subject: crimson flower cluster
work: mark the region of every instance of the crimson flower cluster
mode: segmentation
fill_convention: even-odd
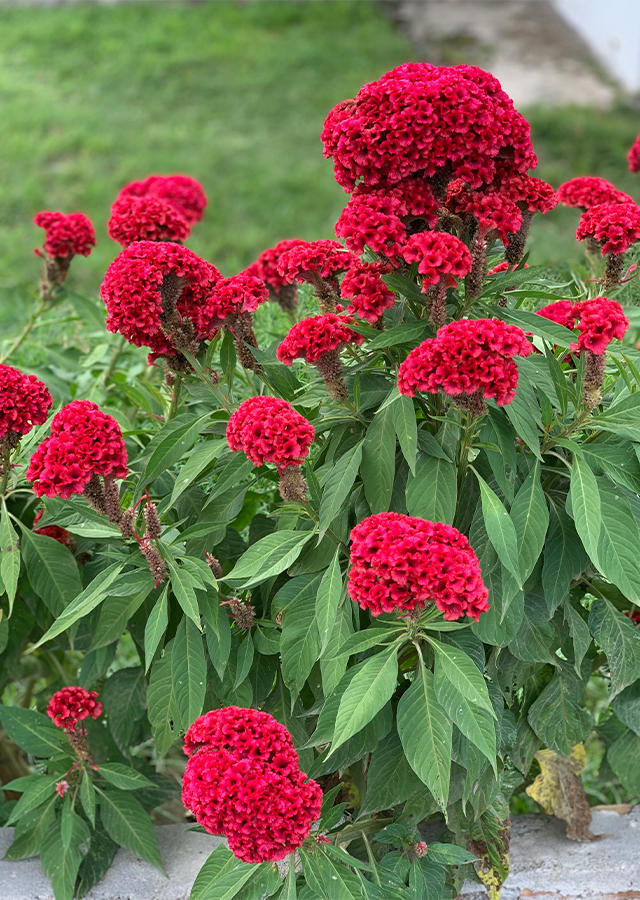
[[[556,193],[557,200],[567,207],[579,208],[585,211],[592,207],[604,204],[627,203],[634,203],[630,196],[619,190],[611,183],[599,177],[580,176],[561,184]]]
[[[58,691],[52,696],[47,709],[47,713],[57,727],[61,727],[67,730],[74,730],[76,723],[88,717],[96,719],[102,714],[102,706],[98,699],[98,692],[94,691],[90,692],[81,686],[69,686]]]
[[[443,278],[447,286],[455,287],[457,279],[465,277],[470,271],[472,267],[472,256],[465,244],[455,236],[444,232],[421,232],[410,237],[402,251],[402,255],[406,262],[418,262],[418,272],[423,275],[423,292],[427,291],[429,284],[436,284]]]
[[[136,241],[167,241],[182,242],[189,236],[190,227],[174,206],[156,197],[139,197],[132,195],[120,195],[112,206],[108,229],[109,236],[126,248]]]
[[[303,358],[309,363],[316,363],[321,360],[323,356],[329,352],[342,349],[347,343],[362,344],[364,337],[347,326],[354,323],[351,318],[336,314],[325,314],[306,318],[295,324],[290,330],[287,336],[279,346],[276,351],[277,358],[286,365],[292,365],[294,358]]]
[[[10,434],[25,435],[35,426],[43,424],[47,418],[52,399],[47,387],[33,375],[27,375],[8,365],[0,365],[0,441]]]
[[[578,240],[583,241],[587,238],[592,238],[602,246],[602,256],[608,253],[620,254],[625,252],[630,246],[640,239],[640,208],[633,202],[628,203],[600,204],[592,207],[582,214],[577,231]]]
[[[184,776],[182,798],[185,805],[209,833],[225,835],[231,850],[239,859],[252,863],[280,860],[303,844],[310,833],[312,825],[320,814],[322,795],[319,785],[299,770],[299,761],[289,732],[270,715],[256,710],[228,707],[210,712],[196,720],[186,733],[184,749],[189,758]]]
[[[27,479],[33,483],[33,489],[38,497],[45,495],[49,497],[59,496],[67,499],[73,494],[83,492],[93,477],[101,475],[106,479],[125,478],[128,473],[126,450],[119,425],[113,417],[100,411],[95,403],[84,400],[76,400],[62,408],[53,418],[51,424],[51,435],[43,441],[32,456],[27,472]]]
[[[216,284],[208,303],[208,312],[211,316],[211,324],[220,324],[227,316],[240,313],[254,313],[261,304],[268,300],[268,290],[264,282],[257,276],[244,272],[235,276],[222,279]]]
[[[362,318],[374,324],[383,314],[385,310],[393,307],[395,302],[395,295],[386,285],[380,276],[391,272],[391,266],[379,262],[358,264],[348,269],[343,278],[340,287],[341,298],[352,301],[347,311],[356,314]]]
[[[133,197],[156,198],[170,205],[180,214],[187,224],[191,226],[202,219],[204,210],[207,204],[207,199],[203,189],[199,182],[189,176],[179,175],[170,176],[151,176],[141,181],[133,182],[125,186],[120,192],[119,197],[129,196]]]
[[[497,319],[457,320],[439,329],[435,338],[429,338],[412,351],[399,368],[398,383],[401,394],[413,397],[416,391],[435,393],[442,391],[453,398],[470,396],[477,393],[483,398],[494,398],[499,407],[511,403],[516,393],[518,381],[518,369],[513,357],[528,356],[533,349],[522,329]]]
[[[243,451],[255,466],[267,463],[274,463],[280,472],[289,466],[299,466],[308,453],[315,436],[315,431],[311,423],[297,412],[287,401],[269,396],[256,396],[243,401],[235,412],[230,416],[226,432],[227,443],[233,452]]]
[[[628,167],[631,172],[640,172],[640,134],[634,142],[627,156],[628,162]]]
[[[558,301],[539,310],[538,314],[567,328],[572,329],[577,326],[579,333],[578,342],[570,345],[570,349],[578,353],[587,350],[596,355],[602,355],[613,338],[622,339],[629,326],[629,322],[620,303],[605,297],[597,297],[592,299],[573,303],[569,301]]]
[[[321,240],[313,242],[297,242],[295,246],[281,253],[277,266],[278,273],[289,282],[296,281],[301,282],[319,279],[333,279],[336,273],[343,271],[358,263],[358,259],[338,242],[329,240]]]
[[[260,279],[271,289],[276,292],[282,287],[290,283],[288,279],[278,271],[278,264],[283,253],[291,250],[298,246],[308,244],[304,241],[299,239],[289,239],[281,241],[272,248],[267,249],[261,253],[257,260],[246,269],[244,274],[253,275]]]
[[[377,81],[363,87],[354,100],[343,101],[328,114],[322,135],[325,157],[333,157],[336,180],[350,192],[361,178],[366,185],[376,185],[383,181],[397,182],[418,172],[429,178],[440,173],[451,173],[475,187],[492,182],[498,173],[526,174],[537,163],[530,140],[528,123],[514,108],[512,102],[493,76],[473,66],[438,67],[425,63],[407,63],[396,68]]]
[[[45,230],[46,237],[44,245],[45,252],[52,258],[65,259],[73,255],[89,256],[96,243],[96,237],[94,229],[89,219],[81,213],[73,213],[66,215],[59,212],[44,211],[37,214],[34,219],[34,223]]]
[[[481,613],[489,609],[487,589],[482,580],[479,562],[466,537],[450,525],[388,511],[367,517],[352,529],[348,586],[350,597],[364,609],[369,609],[374,616],[399,610],[407,612],[424,609],[432,601],[448,621],[467,615],[477,621]]]
[[[66,546],[71,546],[75,543],[69,531],[59,526],[54,525],[50,525],[32,529],[34,533],[49,537]],[[44,515],[44,510],[40,510],[35,517],[33,523],[35,527]]]
[[[506,240],[508,235],[519,230],[523,220],[522,212],[517,204],[508,194],[499,191],[493,192],[472,191],[459,179],[450,184],[445,200],[447,209],[459,216],[475,218],[479,225],[479,237],[484,238],[490,231],[497,231],[502,241]]]
[[[554,209],[558,202],[556,193],[551,185],[540,179],[529,175],[516,175],[489,187],[489,192],[498,192],[509,197],[522,211],[546,213]]]
[[[510,264],[507,260],[503,260],[503,261],[499,263],[490,270],[489,270],[487,274],[490,275],[498,274],[504,272],[515,270],[517,264]],[[530,268],[526,262],[522,268]]]

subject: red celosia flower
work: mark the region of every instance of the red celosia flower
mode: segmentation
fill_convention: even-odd
[[[633,611],[629,610],[625,610],[624,613],[625,616],[629,617],[634,625],[640,625],[640,610],[634,609]]]
[[[511,265],[511,267],[507,260],[505,260],[493,267],[487,274],[492,275],[511,270],[515,270],[517,264]],[[529,268],[529,266],[526,262],[522,268]]]
[[[623,253],[633,244],[640,239],[640,208],[634,203],[618,203],[616,204],[602,204],[592,207],[582,214],[577,231],[577,237],[581,242],[590,236],[602,245],[602,255],[609,253]]]
[[[347,311],[357,313],[360,317],[372,323],[378,320],[385,310],[393,307],[395,300],[395,295],[382,280],[380,275],[389,273],[392,269],[388,264],[379,263],[363,263],[355,265],[346,272],[342,280],[340,288],[341,297],[352,301]]]
[[[56,783],[55,786],[56,791],[60,797],[64,797],[68,790],[70,786],[68,781],[65,779],[61,781]]]
[[[470,251],[462,241],[453,235],[443,232],[421,232],[410,237],[402,251],[402,255],[406,262],[418,262],[418,272],[423,275],[423,293],[429,284],[437,284],[444,277],[446,286],[455,287],[457,279],[465,277],[471,270],[473,261]]]
[[[68,546],[74,542],[70,532],[65,529],[55,525],[51,525],[33,529],[34,533],[50,537],[62,544]],[[37,525],[44,514],[44,510],[40,510],[35,517],[33,522],[33,526]]]
[[[482,580],[479,562],[466,537],[451,526],[393,512],[368,516],[351,531],[351,565],[347,588],[352,599],[375,616],[397,610],[410,611],[423,608],[433,601],[446,620],[455,620],[466,614],[477,621],[481,613],[488,610],[488,591]]]
[[[130,183],[121,190],[119,196],[155,197],[172,205],[190,226],[201,220],[207,203],[207,198],[199,182],[192,178],[182,175],[151,176],[142,181]]]
[[[345,239],[347,247],[355,253],[362,254],[367,245],[374,253],[381,253],[393,260],[399,254],[408,237],[407,226],[419,220],[420,231],[436,225],[439,205],[429,184],[417,178],[409,178],[393,186],[384,186],[379,188],[357,187],[335,226],[336,235]]]
[[[573,329],[574,325],[574,319],[578,317],[580,304],[579,302],[573,303],[572,301],[562,300],[548,305],[537,311],[537,314],[546,318],[569,329]]]
[[[233,452],[243,451],[256,467],[265,463],[273,463],[281,470],[290,466],[299,466],[308,453],[316,433],[310,422],[298,413],[287,401],[267,396],[257,396],[246,399],[232,415],[229,420],[226,432],[227,442]]]
[[[480,227],[479,237],[483,238],[490,232],[496,230],[503,241],[507,238],[508,234],[518,232],[522,223],[522,212],[514,201],[505,193],[496,191],[492,192],[477,192],[469,190],[462,181],[458,180],[451,183],[445,199],[445,206],[452,212],[458,215],[474,217],[478,222]]]
[[[51,424],[51,434],[36,450],[32,456],[27,472],[27,479],[33,482],[33,489],[37,496],[61,497],[68,498],[75,493],[82,493],[94,474],[111,479],[127,477],[127,454],[120,427],[114,418],[102,412],[94,402],[81,400],[72,402],[61,409],[54,417]]]
[[[102,704],[97,701],[98,692],[94,691],[90,692],[83,687],[75,686],[69,686],[58,691],[52,696],[47,709],[48,716],[53,719],[55,726],[73,730],[78,721],[82,721],[89,716],[94,720],[102,714]]]
[[[286,365],[291,365],[294,359],[299,357],[305,359],[309,363],[317,363],[328,351],[339,350],[348,343],[359,345],[364,341],[364,337],[347,326],[354,323],[351,318],[335,314],[325,314],[307,318],[295,324],[290,330],[287,336],[277,349],[276,354],[277,358]]]
[[[540,179],[529,175],[516,175],[489,187],[489,192],[496,192],[508,197],[523,211],[547,213],[555,208],[558,202],[558,198],[552,186]]]
[[[628,195],[617,189],[609,182],[599,177],[582,176],[567,181],[558,188],[556,195],[559,202],[568,207],[580,208],[585,211],[591,207],[604,204],[623,203],[634,203],[633,199]]]
[[[578,342],[570,345],[570,349],[578,353],[588,349],[595,355],[603,354],[613,338],[621,340],[629,326],[629,322],[620,304],[605,297],[597,297],[589,300],[573,303],[569,301],[558,301],[539,310],[537,314],[573,330],[576,319],[579,333]]]
[[[290,283],[289,279],[280,274],[277,267],[282,253],[291,250],[297,246],[307,244],[307,242],[297,239],[282,240],[272,248],[267,249],[261,253],[257,260],[245,270],[244,274],[254,275],[259,278],[269,287],[276,291],[280,288]]]
[[[112,207],[108,228],[109,236],[126,248],[135,241],[169,241],[182,242],[189,236],[190,227],[175,207],[164,201],[152,196],[140,197],[126,195],[118,197]]]
[[[73,213],[66,215],[59,212],[39,212],[33,220],[36,225],[45,229],[46,237],[44,249],[51,258],[66,258],[72,255],[79,255],[88,256],[96,243],[95,231],[89,219],[81,213]]]
[[[268,300],[268,290],[264,282],[258,277],[244,272],[232,277],[221,279],[215,286],[208,302],[207,313],[212,316],[211,324],[220,324],[228,315],[242,313],[254,313],[260,305]]]
[[[370,185],[401,180],[415,173],[430,177],[444,170],[476,187],[492,181],[497,171],[497,161],[509,172],[523,174],[536,165],[527,122],[516,110],[494,77],[473,66],[438,67],[425,63],[407,63],[396,68],[377,81],[363,86],[354,100],[344,101],[332,110],[327,118],[322,135],[325,156],[334,158],[335,178],[347,190],[352,190],[359,179]]]
[[[410,353],[399,369],[398,382],[400,393],[413,397],[416,391],[435,393],[442,391],[452,397],[463,395],[467,396],[480,392],[483,398],[494,398],[500,407],[512,402],[516,392],[518,380],[518,368],[512,357],[529,355],[533,349],[522,329],[497,319],[456,320],[439,329],[435,338],[427,339]]]
[[[631,172],[640,172],[640,134],[636,139],[629,152],[627,157],[628,161],[628,167]]]
[[[345,270],[358,263],[358,259],[337,241],[323,240],[312,242],[298,242],[295,246],[281,254],[277,266],[278,273],[289,283],[293,281],[303,282],[308,281],[314,282],[318,279],[333,279],[337,273]]]
[[[46,421],[52,398],[46,386],[33,375],[26,375],[14,368],[6,365],[0,365],[0,440],[11,432],[21,435],[27,434],[34,426],[42,424]]]
[[[163,330],[163,291],[168,295],[177,296],[177,312],[191,322],[199,339],[207,339],[213,335],[211,322],[215,309],[210,308],[212,291],[221,276],[216,268],[179,244],[142,241],[133,244],[118,255],[107,271],[101,289],[101,296],[108,308],[107,330],[120,333],[135,346],[148,346],[157,354],[173,355],[176,351]]]

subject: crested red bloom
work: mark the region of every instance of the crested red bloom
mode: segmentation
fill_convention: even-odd
[[[634,142],[627,156],[628,162],[628,167],[631,172],[640,172],[640,134]]]
[[[574,302],[566,300],[561,300],[548,305],[537,311],[537,314],[569,329],[573,329],[574,325],[574,321],[579,315],[580,302]]]
[[[360,178],[370,186],[384,181],[397,182],[416,173],[429,177],[444,171],[464,180],[475,187],[492,182],[499,167],[515,174],[524,174],[536,165],[527,122],[514,108],[512,102],[494,77],[478,68],[470,66],[439,67],[424,63],[407,63],[394,69],[377,81],[363,86],[354,100],[343,101],[328,114],[322,135],[325,157],[333,157],[336,180],[347,190],[352,190]]]
[[[633,199],[628,195],[617,189],[609,182],[599,177],[580,176],[561,184],[556,193],[557,198],[564,206],[578,208],[585,210],[597,205],[619,203],[634,203]]]
[[[579,337],[577,343],[570,344],[570,349],[577,353],[588,350],[597,355],[603,354],[611,341],[615,338],[622,340],[629,326],[629,322],[620,304],[605,297],[597,297],[589,300],[572,303],[568,301],[558,301],[539,310],[538,314],[570,329],[574,329],[576,320]]]
[[[391,272],[391,266],[378,262],[376,263],[362,263],[355,265],[346,272],[342,280],[340,288],[341,298],[352,301],[347,311],[357,313],[360,317],[372,323],[378,320],[385,310],[392,308],[395,302],[395,295],[386,285],[380,276]]]
[[[63,407],[54,417],[51,423],[51,435],[43,441],[32,456],[27,472],[27,480],[33,482],[33,489],[37,496],[61,497],[67,498],[76,493],[82,493],[94,474],[110,479],[125,478],[128,473],[126,450],[119,425],[113,417],[100,411],[95,403],[78,399]]]
[[[288,401],[268,396],[257,396],[246,399],[230,417],[226,432],[227,442],[233,452],[243,451],[256,467],[265,463],[273,463],[281,470],[290,466],[299,466],[308,453],[315,436],[315,430],[309,421],[298,413]]]
[[[192,324],[198,339],[207,339],[213,335],[211,321],[215,311],[211,306],[211,295],[221,276],[215,267],[179,244],[141,241],[133,244],[118,255],[107,270],[101,289],[101,296],[107,307],[107,330],[120,333],[131,343],[137,346],[148,346],[157,354],[172,355],[176,352],[167,335],[171,330],[163,320],[166,315],[163,305],[164,297],[177,299],[177,312]]]
[[[208,302],[208,311],[217,325],[229,315],[242,312],[249,313],[255,312],[259,305],[267,301],[268,297],[268,290],[265,284],[259,277],[244,272],[232,277],[221,279],[215,286]]]
[[[558,198],[554,189],[551,185],[538,178],[528,175],[515,175],[501,182],[497,183],[495,187],[490,187],[489,190],[505,195],[517,205],[523,211],[547,213],[555,208],[558,202]]]
[[[398,383],[401,394],[413,397],[417,391],[436,393],[441,391],[454,398],[460,395],[470,396],[479,391],[483,398],[494,398],[500,407],[512,402],[516,392],[518,381],[518,367],[512,359],[516,356],[528,356],[533,349],[523,330],[498,319],[465,319],[452,322],[438,330],[435,338],[429,338],[412,351],[399,368]]]
[[[445,619],[452,620],[468,615],[477,621],[481,613],[488,610],[488,591],[482,580],[479,562],[466,537],[450,525],[392,512],[368,516],[352,529],[348,588],[350,597],[364,609],[369,609],[374,616],[399,610],[406,611],[422,609],[431,601],[443,612]]]
[[[491,269],[487,274],[491,275],[516,269],[517,264],[512,265],[511,266],[507,260],[504,260],[498,264]],[[529,268],[529,266],[526,262],[522,268]]]
[[[421,232],[411,236],[402,250],[402,255],[406,262],[418,262],[418,272],[423,275],[423,292],[427,290],[427,284],[437,284],[443,277],[447,286],[454,287],[457,279],[463,278],[471,271],[473,260],[470,252],[464,243],[453,235],[443,232]]]
[[[336,314],[325,314],[307,318],[295,324],[290,330],[287,336],[279,346],[276,351],[277,358],[286,365],[291,365],[295,358],[303,358],[309,363],[316,363],[329,351],[342,349],[347,343],[362,344],[365,338],[347,326],[354,323],[351,318]]]
[[[436,225],[439,205],[429,184],[419,178],[409,178],[392,186],[388,185],[377,188],[357,186],[335,227],[336,235],[345,239],[347,247],[355,253],[362,254],[367,245],[374,253],[382,253],[392,259],[400,253],[409,233],[408,229],[417,226],[422,230]]]
[[[112,207],[108,228],[109,236],[126,248],[135,241],[169,241],[182,242],[189,236],[190,227],[175,207],[164,201],[152,196],[140,197],[125,195],[117,198]]]
[[[34,533],[50,537],[63,545],[68,546],[74,542],[70,532],[65,529],[55,525],[51,525],[33,529]],[[35,527],[44,514],[44,510],[40,510],[35,517],[33,523]]]
[[[640,208],[634,202],[629,203],[603,204],[592,207],[582,214],[577,231],[577,237],[581,242],[590,236],[602,245],[602,255],[609,253],[624,253],[629,247],[640,239]]]
[[[313,242],[298,242],[294,247],[281,253],[277,266],[278,273],[289,283],[293,281],[301,282],[322,279],[333,279],[337,273],[347,269],[360,261],[337,241],[321,240]]]
[[[488,192],[470,191],[460,179],[451,183],[445,199],[445,206],[456,215],[473,217],[478,221],[481,239],[491,231],[497,230],[501,239],[505,240],[508,234],[517,232],[520,228],[523,219],[521,210],[511,197],[506,193],[498,191]]]
[[[27,434],[34,426],[43,424],[46,420],[52,403],[52,398],[45,384],[32,375],[26,375],[9,365],[0,365],[0,440],[12,431],[21,436]]]
[[[51,258],[66,258],[72,255],[78,255],[89,256],[96,243],[95,231],[89,219],[81,213],[73,213],[66,215],[59,212],[44,211],[37,214],[33,220],[36,225],[45,229],[46,237],[44,249]]]
[[[298,239],[287,239],[279,242],[273,248],[269,248],[262,252],[256,261],[245,270],[244,274],[254,275],[259,278],[269,287],[276,291],[283,286],[290,283],[289,279],[280,274],[277,267],[282,254],[300,245],[307,245],[305,241]]]
[[[77,722],[89,717],[96,719],[102,714],[102,706],[98,699],[98,692],[94,691],[90,692],[81,686],[69,686],[58,691],[52,696],[47,709],[47,715],[53,719],[55,726],[73,730]]]
[[[184,219],[190,227],[202,219],[204,210],[207,204],[207,199],[202,187],[199,182],[189,176],[179,175],[170,176],[151,176],[146,179],[128,184],[121,190],[119,196],[155,197],[173,206]]]

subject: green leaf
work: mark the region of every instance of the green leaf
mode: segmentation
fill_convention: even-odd
[[[64,750],[69,751],[69,744],[64,734],[52,724],[52,720],[46,716],[33,710],[10,706],[0,705],[0,720],[10,739],[28,753],[41,758],[49,758]]]
[[[28,813],[33,811],[55,793],[55,786],[56,782],[61,780],[59,775],[42,775],[37,777],[37,781],[26,787],[21,797],[13,808],[5,825],[11,825]]]
[[[625,486],[636,493],[640,493],[640,463],[632,445],[626,442],[621,444],[597,443],[582,444],[581,448],[583,455],[597,475],[601,472],[608,475],[616,482]]]
[[[509,645],[509,651],[517,658],[525,662],[538,663],[549,663],[553,664],[555,659],[552,646],[555,638],[555,628],[549,620],[549,615],[545,600],[541,590],[535,589],[525,596],[523,618],[519,630]]]
[[[522,587],[520,572],[516,531],[512,519],[495,493],[478,473],[476,475],[480,486],[482,509],[485,527],[490,541],[502,563],[514,577],[519,587]]]
[[[73,900],[75,890],[77,874],[84,855],[88,852],[91,838],[89,827],[83,819],[76,815],[73,818],[71,839],[68,846],[64,845],[62,838],[60,819],[53,823],[45,833],[40,854],[41,865],[44,872],[51,879],[56,900]]]
[[[528,721],[538,737],[546,747],[563,756],[568,756],[573,745],[582,741],[591,727],[591,718],[580,702],[584,689],[584,685],[567,666],[557,673],[529,709]]]
[[[242,555],[231,572],[224,577],[224,581],[235,584],[244,588],[255,586],[284,571],[295,562],[305,546],[313,536],[313,532],[303,532],[288,530],[283,530],[272,533],[261,539]]]
[[[202,712],[206,690],[207,673],[202,634],[189,618],[183,616],[178,626],[173,644],[171,662],[174,695],[183,728],[187,729]]]
[[[551,616],[568,595],[570,585],[583,571],[588,562],[588,558],[571,519],[564,510],[552,503],[551,510],[550,525],[544,545],[544,563],[542,573],[542,584],[549,612]]]
[[[573,516],[577,532],[589,557],[594,563],[598,564],[598,548],[602,526],[601,507],[597,481],[588,463],[577,455],[573,455],[572,465],[570,495]]]
[[[389,809],[404,802],[413,794],[419,791],[424,791],[424,783],[414,772],[405,755],[399,735],[395,729],[383,739],[371,755],[367,775],[367,789],[360,813],[362,818],[380,810]]]
[[[367,343],[367,350],[383,349],[403,343],[408,343],[414,345],[418,342],[419,343],[426,334],[428,326],[423,320],[416,323],[406,323],[395,326],[383,332]]]
[[[285,683],[295,696],[300,692],[319,655],[320,645],[317,624],[315,619],[316,601],[314,595],[307,595],[294,604],[286,607],[283,618],[283,627],[280,644],[282,675]]]
[[[60,615],[64,609],[82,590],[77,562],[68,548],[52,538],[34,533],[26,528],[22,529],[22,553],[28,577],[34,591],[45,603],[54,616]]]
[[[93,828],[95,828],[96,818],[96,791],[88,771],[84,769],[79,791],[82,807]]]
[[[297,900],[296,874],[294,866],[290,865],[287,874],[281,894],[279,896],[278,900]]]
[[[466,738],[474,744],[489,761],[495,769],[496,745],[496,733],[494,719],[484,708],[478,707],[472,703],[448,680],[442,680],[436,687],[436,697],[448,716]]]
[[[258,866],[241,862],[234,858],[234,865],[232,869],[223,871],[211,881],[199,896],[199,900],[232,900],[247,882],[258,874]]]
[[[581,665],[585,655],[591,644],[591,635],[587,623],[576,609],[572,606],[569,598],[567,597],[564,602],[564,618],[570,632],[573,642],[575,659],[574,668],[579,678],[581,675]]]
[[[321,659],[320,664],[323,691],[326,697],[332,693],[342,678],[347,668],[348,660],[347,656],[339,656],[338,653],[353,632],[353,626],[352,613],[346,601],[337,611],[335,623],[328,643],[325,657]]]
[[[236,675],[234,689],[237,689],[244,681],[248,675],[254,658],[254,647],[251,635],[252,634],[248,633],[238,648]]]
[[[173,592],[182,610],[192,623],[200,630],[200,615],[197,597],[195,593],[193,580],[189,572],[175,561],[168,559],[166,561],[170,572],[171,586]]]
[[[79,880],[77,890],[77,896],[82,899],[92,887],[100,882],[110,868],[118,848],[106,832],[101,822],[98,820],[91,836],[91,844],[88,854],[84,857],[79,870]]]
[[[617,585],[630,601],[640,603],[640,571],[638,564],[640,557],[640,534],[628,500],[606,477],[596,478],[601,506],[601,528],[597,551],[597,565],[607,579]]]
[[[445,865],[464,865],[477,860],[476,856],[468,851],[456,845],[436,842],[430,842],[428,846],[428,858],[433,861]]]
[[[398,668],[396,655],[397,651],[395,646],[389,651],[383,651],[370,658],[352,680],[341,699],[337,715],[330,756],[351,737],[361,730],[378,713],[391,697],[396,687]]]
[[[406,506],[409,514],[435,522],[453,523],[456,509],[457,495],[457,484],[456,467],[451,461],[422,453],[418,459],[414,476],[409,475],[406,491]]]
[[[518,365],[519,371],[518,388],[513,401],[504,407],[506,413],[514,428],[517,435],[524,441],[536,458],[541,459],[539,436],[537,426],[542,424],[539,405],[533,387],[523,370]],[[521,361],[516,359],[517,364]]]
[[[140,496],[145,487],[156,479],[167,469],[175,464],[192,446],[210,420],[212,414],[208,413],[194,420],[192,413],[183,413],[170,421],[156,434],[145,450],[150,456],[137,490],[137,496]]]
[[[323,536],[340,511],[342,505],[348,496],[354,484],[363,455],[363,449],[364,441],[361,441],[343,455],[332,468],[327,479],[324,483],[319,513],[319,520],[320,536]]]
[[[32,651],[67,630],[77,621],[97,607],[107,596],[110,588],[124,567],[124,563],[114,563],[97,576],[63,612],[40,640],[33,646]]]
[[[150,819],[143,807],[130,793],[112,789],[97,789],[100,796],[100,816],[105,829],[114,842],[149,862],[165,874],[156,835]]]
[[[575,339],[574,334],[568,329],[536,313],[518,309],[509,309],[505,307],[497,307],[491,306],[491,314],[505,321],[520,327],[525,331],[544,338],[553,344],[568,348]],[[528,291],[526,296],[532,296]]]
[[[201,900],[209,886],[217,877],[233,868],[238,861],[225,844],[219,844],[209,856],[200,870],[192,887],[189,900]]]
[[[2,513],[0,517],[0,574],[9,602],[9,618],[12,613],[14,600],[16,595],[18,581],[20,570],[20,556],[18,536],[11,522],[4,497],[2,497]]]
[[[39,855],[44,835],[55,819],[55,809],[58,797],[55,793],[49,800],[21,818],[18,822],[14,831],[13,841],[2,859],[14,861]],[[3,786],[4,791],[8,788]]]
[[[98,768],[99,774],[108,782],[117,788],[124,791],[135,790],[142,788],[154,788],[157,786],[141,773],[130,767],[120,763],[101,763]]]
[[[318,632],[320,639],[320,657],[325,653],[336,619],[337,611],[343,587],[342,575],[340,565],[340,551],[337,550],[329,568],[324,573],[317,593],[315,605],[315,614]]]
[[[608,431],[636,442],[640,441],[640,392],[635,392],[619,402],[613,405],[592,420],[591,427]]]
[[[150,666],[161,639],[165,634],[168,623],[168,584],[163,590],[161,594],[156,601],[145,626],[144,639],[145,673],[147,672]]]
[[[607,753],[607,761],[627,792],[632,795],[637,796],[640,792],[640,737],[632,731],[627,731],[610,746]]]
[[[489,696],[486,682],[482,674],[470,656],[458,647],[440,643],[429,636],[429,643],[433,647],[435,656],[435,666],[434,670],[436,693],[444,681],[450,682],[460,694],[470,701],[473,705],[485,709],[493,718],[497,718]]]
[[[619,720],[636,734],[640,736],[640,679],[626,688],[616,696],[612,703],[613,711]]]
[[[520,576],[523,584],[532,572],[542,551],[549,522],[549,514],[544,494],[540,482],[540,465],[538,460],[518,491],[511,507],[510,515],[515,528],[520,567]]]
[[[165,648],[163,657],[156,660],[151,667],[150,679],[147,691],[148,716],[158,756],[161,758],[165,756],[177,735],[179,724],[179,717],[173,685],[171,661],[171,641]]]
[[[394,427],[397,435],[402,453],[409,466],[411,473],[415,475],[416,470],[417,444],[417,422],[412,399],[404,395],[399,395],[398,399],[390,406],[393,416]]]
[[[144,715],[146,702],[144,673],[141,666],[132,666],[120,669],[112,674],[104,684],[101,694],[104,707],[108,717],[109,726],[112,735],[121,752],[128,755],[134,726]]]
[[[411,686],[401,697],[397,713],[397,727],[407,759],[413,770],[427,787],[442,810],[446,809],[448,799],[452,748],[452,725],[444,710],[437,700],[433,674],[421,663]]]
[[[362,448],[362,459],[360,470],[366,499],[373,514],[388,511],[391,500],[395,470],[396,436],[393,415],[393,407],[387,407],[375,415],[367,430]]]
[[[640,677],[640,635],[630,619],[622,614],[606,599],[598,598],[593,602],[589,615],[588,623],[591,633],[606,655],[611,678],[611,700]]]
[[[212,441],[204,441],[195,447],[185,464],[181,466],[179,474],[176,479],[169,503],[170,507],[174,505],[176,501],[182,494],[196,479],[205,468],[218,457],[224,445],[224,441],[214,440]]]

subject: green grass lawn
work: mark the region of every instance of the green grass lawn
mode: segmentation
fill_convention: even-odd
[[[317,0],[313,2],[217,2],[207,3],[0,9],[0,107],[2,115],[0,150],[0,325],[5,334],[16,329],[30,304],[29,294],[37,285],[39,265],[31,253],[43,235],[31,222],[39,209],[87,212],[98,230],[98,246],[90,259],[73,262],[72,286],[95,292],[117,248],[105,234],[110,205],[122,184],[152,173],[184,172],[201,180],[211,200],[203,222],[196,226],[188,245],[230,275],[253,260],[260,251],[283,237],[332,238],[333,225],[347,197],[333,179],[331,162],[323,159],[319,135],[329,108],[414,54],[408,42],[396,33],[377,3],[360,0]],[[604,114],[577,110],[533,110],[530,117],[540,160],[539,174],[556,184],[576,174],[602,174],[640,198],[639,178],[626,172],[625,154],[640,127],[640,117],[627,109]],[[535,261],[579,259],[582,249],[574,240],[577,212],[560,210],[534,225],[531,248]]]

